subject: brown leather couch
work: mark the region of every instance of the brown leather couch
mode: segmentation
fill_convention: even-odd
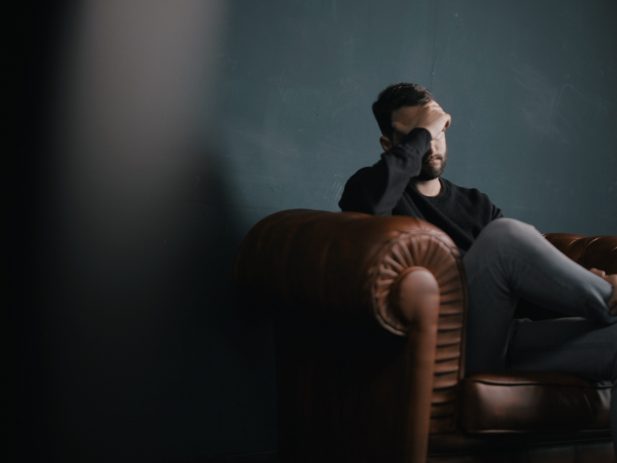
[[[242,243],[235,274],[245,294],[252,295],[255,308],[275,315],[276,329],[279,433],[279,462],[560,462],[608,462],[615,461],[608,429],[609,386],[558,373],[486,372],[465,377],[464,334],[466,311],[466,284],[458,250],[446,233],[427,223],[410,217],[377,217],[356,213],[339,213],[292,209],[271,215],[254,226]],[[587,237],[569,234],[548,234],[547,239],[573,259],[587,267],[596,267],[617,273],[617,237]]]

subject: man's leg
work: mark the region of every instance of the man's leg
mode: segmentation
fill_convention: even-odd
[[[581,317],[603,324],[617,323],[617,317],[609,315],[607,302],[612,295],[612,287],[608,282],[572,261],[546,240],[534,227],[514,219],[497,219],[485,227],[463,259],[469,292],[469,308],[467,326],[467,371],[498,371],[506,368],[506,353],[513,324],[513,315],[518,299],[524,299],[536,305],[560,312],[567,316]]]
[[[497,219],[485,228],[463,259],[469,290],[469,306],[467,330],[467,367],[469,372],[503,370],[509,367],[545,370],[569,372],[594,380],[617,380],[617,317],[608,315],[608,305],[613,289],[609,283],[575,263],[549,243],[534,227],[512,219]],[[552,320],[516,324],[513,319],[516,304],[521,298],[538,305],[572,316],[585,317],[577,323]],[[617,450],[617,389],[614,385],[611,404],[611,417],[613,440]],[[513,347],[510,354],[511,366],[506,361],[509,345]]]

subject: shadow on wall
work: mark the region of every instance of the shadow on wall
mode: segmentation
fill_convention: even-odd
[[[223,157],[211,154],[198,172],[191,196],[193,225],[189,227],[192,237],[187,241],[196,245],[185,250],[186,267],[185,290],[187,317],[183,319],[178,337],[185,346],[182,355],[191,354],[183,362],[185,386],[192,389],[192,399],[185,401],[186,412],[194,415],[194,428],[183,430],[193,434],[194,451],[186,455],[202,455],[217,462],[215,455],[223,455],[227,458],[242,452],[249,454],[271,449],[275,438],[275,393],[273,329],[271,315],[239,292],[233,280],[234,261],[244,233],[239,225],[238,209],[233,200],[233,193],[225,182],[227,167]],[[178,406],[177,394],[173,394],[168,403],[170,409]]]

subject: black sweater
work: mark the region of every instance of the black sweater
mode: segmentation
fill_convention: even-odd
[[[475,189],[464,188],[456,185],[444,178],[440,178],[441,188],[439,195],[431,198],[418,193],[410,179],[420,174],[424,154],[430,149],[431,134],[426,129],[413,129],[400,143],[381,155],[381,159],[373,166],[360,169],[347,181],[339,205],[343,211],[354,211],[380,215],[407,215],[423,219],[435,225],[447,233],[463,253],[467,251],[482,229],[492,220],[502,216],[501,211],[489,200],[488,196]]]

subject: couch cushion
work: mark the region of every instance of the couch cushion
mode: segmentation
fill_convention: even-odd
[[[554,373],[529,373],[509,372],[505,374],[474,374],[464,379],[461,384],[461,425],[464,431],[478,434],[497,433],[546,432],[565,431],[582,431],[607,429],[609,425],[609,410],[611,387],[610,383],[592,383],[570,375]]]

